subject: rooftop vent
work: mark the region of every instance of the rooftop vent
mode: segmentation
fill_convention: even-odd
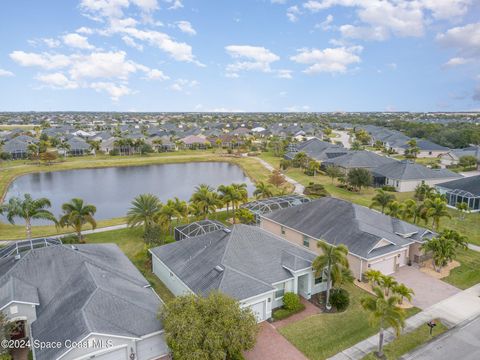
[[[231,230],[227,228],[223,228],[223,231],[226,233],[231,233]]]
[[[71,244],[71,249],[74,250],[78,250],[78,248],[76,246],[72,245]]]
[[[14,261],[17,261],[21,259],[21,255],[20,254],[16,254],[18,255],[15,255],[14,259],[16,260]]]
[[[220,265],[218,265],[214,268],[217,272],[222,273],[224,271],[224,267]]]

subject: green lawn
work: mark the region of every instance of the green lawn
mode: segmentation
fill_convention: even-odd
[[[361,306],[360,301],[361,297],[371,295],[352,284],[346,287],[350,294],[350,298],[351,302],[349,307],[345,312],[336,314],[321,314],[312,316],[279,329],[280,333],[285,337],[311,360],[319,360],[328,358],[345,349],[346,349],[378,332],[378,328],[371,327],[368,320],[368,313]],[[421,311],[416,308],[408,309],[407,315],[410,316]]]
[[[398,359],[405,354],[426,343],[433,338],[447,331],[448,329],[445,325],[438,321],[437,324],[433,331],[433,336],[429,335],[430,328],[425,324],[411,332],[407,334],[402,335],[384,347],[384,351],[387,360],[394,360]],[[366,356],[361,360],[376,360],[377,358],[372,352]]]
[[[448,277],[441,279],[461,289],[466,289],[480,282],[480,253],[472,250],[460,250],[457,259],[461,264],[461,266],[453,269]]]
[[[86,237],[86,243],[116,243],[120,248],[132,262],[142,273],[162,299],[163,301],[167,301],[173,298],[173,294],[168,289],[151,271],[150,254],[147,253],[147,248],[144,243],[142,236],[142,229],[128,229],[124,229],[88,235]]]

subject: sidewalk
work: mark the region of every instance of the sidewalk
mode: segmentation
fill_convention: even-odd
[[[305,188],[303,185],[289,177],[284,175],[287,182],[291,184],[295,187],[294,191],[295,193],[303,195]],[[272,171],[276,169],[272,166],[272,165],[260,158],[256,157],[255,157],[267,170]]]
[[[480,252],[480,246],[469,243],[468,246],[469,249],[477,252]]]
[[[402,333],[408,333],[422,325],[433,319],[441,319],[449,328],[460,324],[467,320],[472,319],[480,315],[480,283],[448,298],[407,319],[405,328]],[[369,353],[376,350],[378,345],[378,334],[366,339],[328,359],[331,360],[359,360]],[[390,328],[385,331],[385,345],[395,339],[395,334],[394,329]]]

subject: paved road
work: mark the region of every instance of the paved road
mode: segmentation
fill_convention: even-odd
[[[351,148],[350,140],[350,136],[347,131],[338,131],[336,130],[332,132],[335,133],[339,135],[339,138],[333,138],[334,141],[341,141],[344,147],[348,149]]]
[[[403,333],[408,333],[434,319],[441,319],[444,323],[450,327],[459,325],[480,315],[480,283],[472,287],[450,297],[430,307],[406,320],[406,326]],[[378,345],[378,334],[362,341],[330,358],[330,360],[359,360],[369,353],[376,350]],[[390,328],[385,331],[385,344],[395,340],[395,334],[393,329]],[[464,359],[461,357],[450,357],[449,359]]]
[[[441,335],[433,341],[410,353],[403,356],[401,360],[451,360],[455,359],[470,360],[476,360],[480,359],[480,316],[475,319],[468,321],[464,324]]]
[[[303,194],[305,187],[301,184],[298,182],[287,176],[285,176],[286,181],[295,186],[294,192],[299,194]],[[256,157],[255,157],[267,170],[272,171],[276,169],[272,166],[272,165],[260,158]]]

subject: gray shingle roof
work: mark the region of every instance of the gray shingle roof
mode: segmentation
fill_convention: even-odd
[[[455,190],[462,190],[470,193],[477,196],[480,196],[480,175],[477,176],[467,177],[443,183],[437,184],[437,186],[448,189]]]
[[[340,156],[324,161],[323,164],[328,165],[333,165],[342,167],[348,169],[357,168],[361,168],[374,169],[380,166],[393,163],[398,162],[397,160],[384,156],[378,155],[370,151],[350,151],[344,155]]]
[[[219,290],[239,300],[244,299],[273,290],[272,284],[292,278],[291,272],[287,270],[285,266],[292,270],[309,267],[314,259],[315,254],[300,247],[277,237],[255,226],[235,225],[229,233],[221,229],[207,234],[158,247],[150,250],[158,258],[195,293],[205,295],[214,290]],[[219,272],[218,266],[225,270]]]
[[[92,332],[137,338],[162,329],[162,324],[157,318],[157,312],[161,302],[151,289],[145,287],[149,284],[140,273],[115,244],[83,244],[76,245],[77,251],[66,245],[51,246],[28,251],[20,260],[12,262],[11,257],[0,260],[0,282],[19,281],[30,286],[21,285],[28,290],[29,297],[33,296],[32,287],[38,291],[37,320],[32,323],[32,336],[41,341],[62,341],[68,339],[76,342]],[[48,360],[56,358],[68,349],[36,349],[36,360]],[[2,305],[5,298],[1,295]]]
[[[306,153],[309,157],[319,161],[327,160],[328,159],[345,154],[349,151],[341,146],[326,142],[321,140],[317,138],[313,138],[306,141],[295,145],[298,152],[302,152]],[[289,153],[284,156],[288,159],[293,159],[296,153]]]
[[[415,163],[409,160],[403,160],[381,166],[374,170],[375,174],[389,178],[399,180],[417,180],[461,178],[462,176],[447,169],[434,169],[428,168],[420,164]]]
[[[351,253],[366,259],[377,256],[380,251],[394,251],[415,241],[423,241],[426,229],[406,223],[401,220],[382,214],[374,210],[335,198],[326,197],[294,207],[277,211],[261,216],[305,234],[316,239],[322,239],[331,244],[345,244]],[[393,243],[385,248],[374,249],[383,238]],[[406,235],[413,233],[410,237],[406,238],[398,234]]]

